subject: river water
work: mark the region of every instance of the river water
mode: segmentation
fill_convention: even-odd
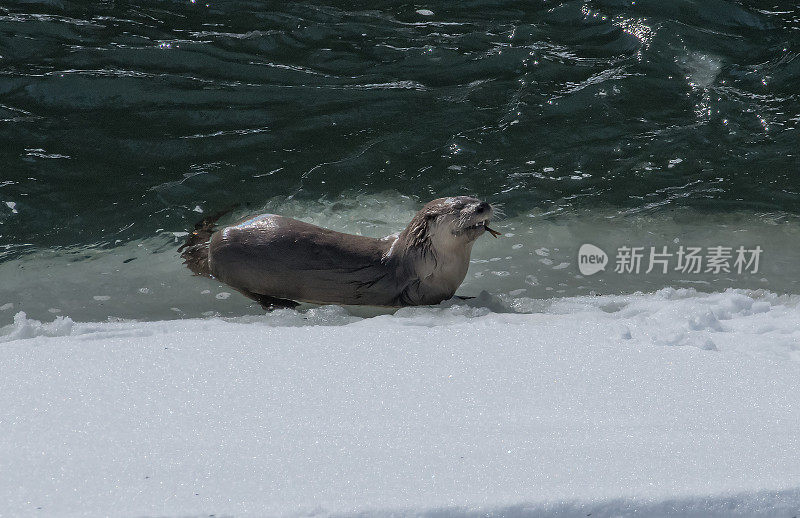
[[[713,291],[736,287],[800,294],[800,133],[800,11],[792,2],[674,1],[486,1],[406,3],[205,1],[11,1],[0,4],[0,324],[8,323],[18,310],[45,321],[64,314],[81,320],[144,319],[258,313],[260,309],[225,286],[189,275],[174,252],[184,233],[206,214],[236,204],[236,217],[259,211],[279,212],[342,231],[380,236],[400,230],[422,203],[440,196],[470,194],[502,206],[505,218],[492,225],[505,236],[480,238],[461,294],[474,296],[484,290],[509,310],[534,310],[538,300],[572,295],[652,291],[667,286]],[[579,269],[578,249],[589,242],[608,254],[606,270],[583,276]],[[622,249],[639,247],[644,252],[640,271],[616,270]],[[705,261],[698,272],[680,268],[678,254],[699,247]],[[726,269],[706,268],[715,247],[730,255]],[[739,246],[749,261],[760,248],[759,263],[736,264]],[[667,264],[648,264],[654,252],[669,254]]]

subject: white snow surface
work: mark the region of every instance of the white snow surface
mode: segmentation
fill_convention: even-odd
[[[796,516],[800,505],[800,296],[732,289],[717,294],[667,288],[654,293],[542,300],[516,299],[511,307],[528,313],[492,312],[503,307],[486,296],[470,302],[451,301],[435,308],[407,308],[392,314],[363,319],[337,306],[320,307],[301,313],[284,309],[262,317],[136,322],[80,323],[63,316],[50,323],[36,322],[18,313],[13,324],[0,329],[0,516],[237,516],[364,515],[616,517]]]

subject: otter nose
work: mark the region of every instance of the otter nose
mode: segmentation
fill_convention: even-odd
[[[478,213],[482,213],[488,211],[491,207],[489,203],[485,202],[480,202],[476,208],[476,212]]]

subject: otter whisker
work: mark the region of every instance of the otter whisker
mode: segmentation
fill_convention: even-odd
[[[494,211],[494,215],[493,219],[496,220],[502,220],[506,218],[506,214],[504,210],[504,204],[502,203],[498,203],[496,204],[492,204],[492,207]]]

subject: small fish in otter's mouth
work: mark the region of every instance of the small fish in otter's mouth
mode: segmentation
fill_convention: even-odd
[[[503,233],[494,230],[489,227],[484,222],[484,227],[486,231],[490,233],[495,239]]]

